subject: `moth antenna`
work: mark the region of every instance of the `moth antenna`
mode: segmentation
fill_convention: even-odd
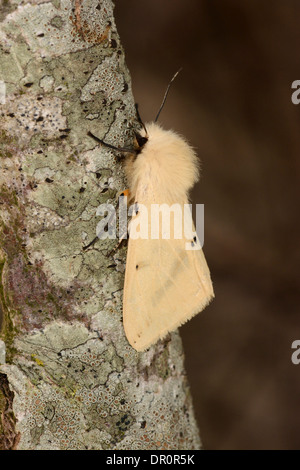
[[[174,75],[170,81],[167,88],[161,105],[154,121],[155,122],[157,122],[159,116],[163,108],[165,103],[172,83],[175,79],[182,69],[182,66]]]
[[[139,115],[138,103],[135,103],[135,107],[138,121],[145,131],[146,135],[147,137],[148,135],[148,133],[146,127],[141,118],[140,113]]]
[[[99,138],[97,137],[89,131],[87,135],[91,137],[99,143],[113,150],[121,152],[125,152],[133,154],[135,154],[137,153],[135,149],[124,148],[120,147],[119,148],[105,142]]]

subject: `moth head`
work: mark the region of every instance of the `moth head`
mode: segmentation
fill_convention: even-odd
[[[148,141],[149,138],[147,133],[144,135],[136,131],[134,132],[135,136],[135,141],[134,146],[136,150],[137,155],[138,154],[141,152]]]
[[[138,105],[136,102],[135,106],[137,119],[141,127],[141,131],[140,132],[136,131],[134,131],[135,139],[134,145],[136,152],[136,154],[139,154],[143,149],[147,142],[149,138],[147,130],[145,125],[141,118],[140,114],[139,113]]]

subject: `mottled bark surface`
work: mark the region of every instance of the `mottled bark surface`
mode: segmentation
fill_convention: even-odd
[[[97,241],[88,251],[82,248],[94,238],[97,223],[96,208],[103,202],[114,202],[117,192],[124,187],[122,166],[113,153],[97,145],[86,135],[89,130],[118,147],[129,142],[136,122],[131,85],[113,16],[113,3],[109,0],[55,0],[51,2],[10,0],[2,2],[0,13],[1,21],[0,41],[2,90],[5,83],[5,96],[1,101],[1,145],[0,150],[1,178],[1,244],[0,259],[1,286],[0,295],[1,309],[0,380],[0,446],[7,449],[198,449],[200,444],[184,369],[181,341],[176,332],[144,353],[138,353],[131,348],[125,337],[122,322],[122,292],[126,254],[124,248],[109,257],[107,253],[115,244],[114,240]]]

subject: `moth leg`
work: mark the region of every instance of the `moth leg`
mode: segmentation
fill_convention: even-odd
[[[121,198],[126,198],[126,206],[127,208],[131,197],[129,188],[118,192],[116,198],[117,199],[116,210],[119,209]],[[124,205],[124,200],[123,203]]]
[[[119,249],[120,247],[128,242],[128,238],[129,232],[126,224],[126,231],[125,229],[122,235],[120,235],[120,236],[118,244],[109,252],[107,253],[107,257],[109,257]],[[129,188],[124,190],[117,193],[117,204],[116,208],[117,210],[120,204],[120,198],[122,198],[126,197],[126,204],[128,207],[128,201],[130,200],[131,196]]]
[[[120,191],[118,192],[116,198],[118,202],[117,204],[119,204],[119,198],[122,197],[127,197],[127,202],[130,198],[130,190],[128,189],[124,189],[126,190]]]
[[[87,245],[83,247],[84,252],[85,251],[90,247],[95,244],[100,237],[99,238],[97,234],[96,237]],[[114,217],[114,214],[111,214],[111,216],[109,220],[108,221],[107,225],[109,226],[110,223],[112,218]]]
[[[89,244],[83,247],[83,249],[84,251],[88,249],[90,247],[95,244],[98,239],[98,236],[96,236]]]
[[[128,200],[130,197],[130,193],[129,189],[126,189],[118,192],[116,197],[117,201],[116,210],[118,209],[119,205],[120,197],[127,197],[127,206],[128,204]],[[97,235],[89,244],[83,247],[84,252],[86,250],[96,243],[99,237]],[[126,234],[125,234],[120,238],[120,242],[122,241]],[[120,243],[116,246],[118,247],[110,252],[111,253],[117,249],[120,244]]]
[[[106,256],[109,257],[113,254],[119,249],[120,249],[123,243],[123,245],[127,243],[128,243],[128,231],[126,231],[121,237],[118,243],[112,250],[108,252]]]

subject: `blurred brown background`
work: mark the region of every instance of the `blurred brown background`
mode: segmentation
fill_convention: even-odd
[[[186,354],[186,365],[203,442],[206,449],[300,449],[300,367],[291,363],[291,342],[300,338],[298,265],[299,259],[299,222],[297,208],[299,197],[300,107],[291,103],[291,83],[300,78],[300,0],[175,0],[115,0],[117,24],[133,80],[133,91],[145,122],[155,117],[168,82],[178,67],[184,67],[170,91],[168,100],[159,120],[162,124],[183,134],[197,149],[202,162],[202,179],[193,193],[193,202],[205,203],[205,252],[214,282],[216,298],[206,310],[181,328]]]

